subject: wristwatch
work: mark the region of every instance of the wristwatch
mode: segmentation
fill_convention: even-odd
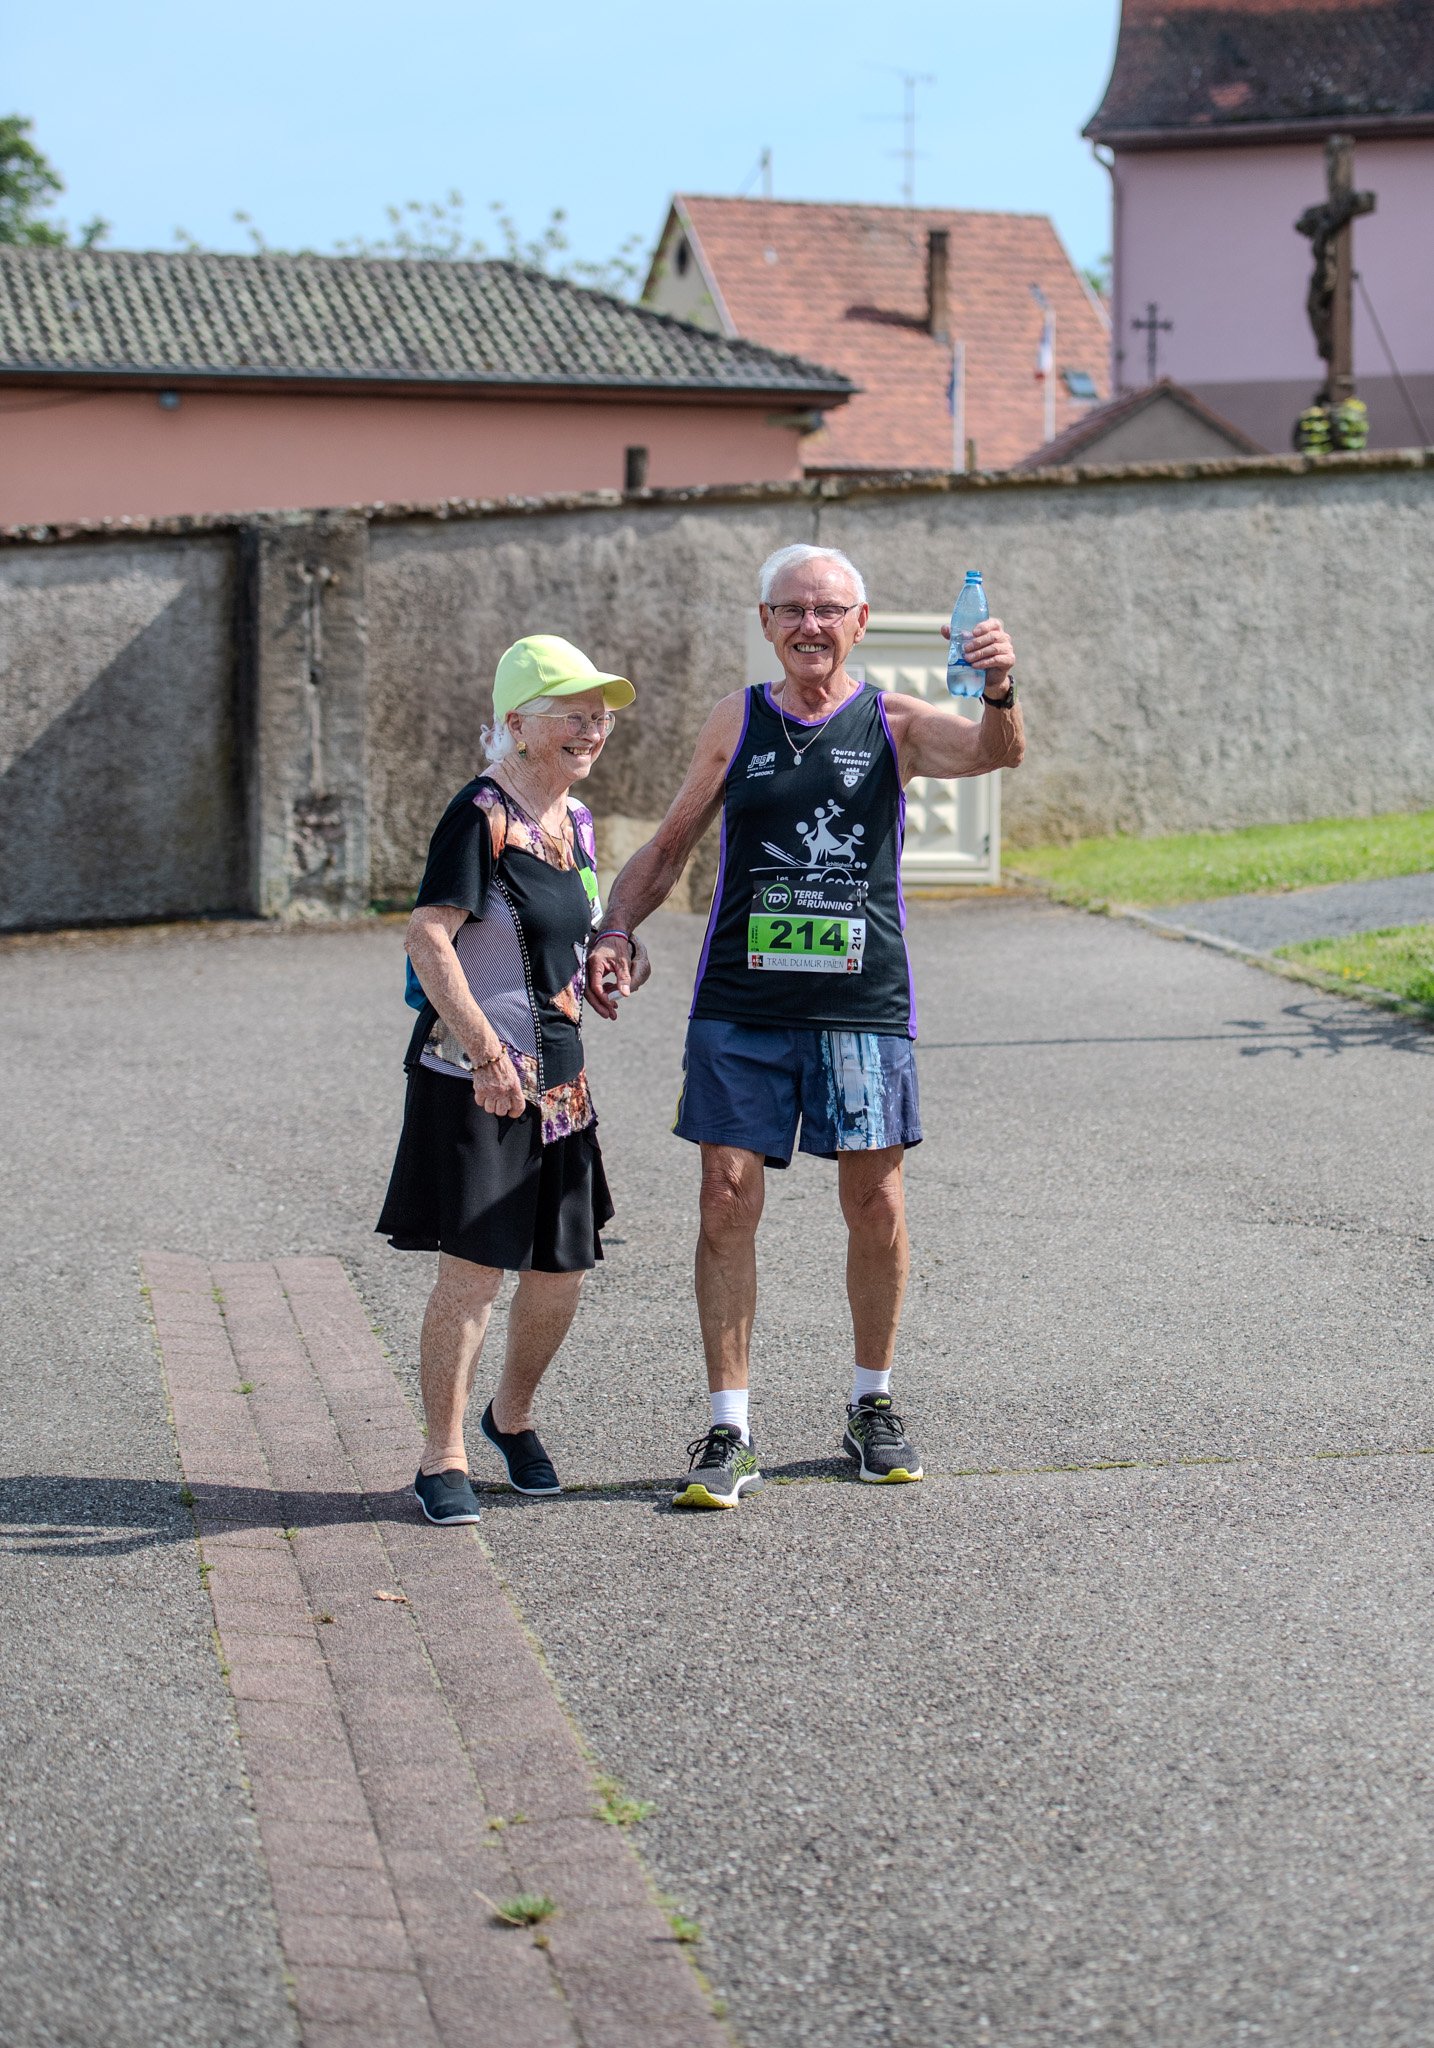
[[[983,690],[981,699],[983,703],[1002,710],[1009,710],[1017,701],[1017,687],[1013,670],[1007,673],[1007,688],[1004,694],[998,698],[992,698]]]

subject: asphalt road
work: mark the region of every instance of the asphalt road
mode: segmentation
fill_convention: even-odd
[[[834,1460],[847,1369],[839,1235],[829,1169],[809,1160],[769,1179],[753,1420],[774,1486],[735,1516],[674,1517],[662,1493],[706,1415],[689,1284],[696,1160],[668,1131],[697,921],[657,920],[658,982],[589,1042],[618,1219],[544,1403],[545,1435],[575,1493],[553,1504],[489,1495],[484,1533],[600,1764],[657,1809],[637,1838],[660,1884],[702,1923],[704,1961],[747,2048],[874,2044],[1416,2044],[1434,2033],[1434,1847],[1423,1819],[1434,1661],[1424,1621],[1431,1601],[1434,1034],[1130,925],[999,898],[915,909],[926,1141],[910,1161],[915,1268],[896,1388],[931,1475],[919,1489],[857,1489]],[[6,2037],[21,2048],[289,2041],[279,1958],[134,1268],[148,1245],[228,1258],[334,1251],[346,1259],[407,1385],[428,1264],[371,1234],[401,1105],[400,934],[392,924],[350,933],[189,932],[0,947],[5,1092],[3,1430]]]
[[[1215,935],[1258,952],[1308,940],[1434,922],[1434,873],[1426,872],[1371,881],[1328,885],[1276,894],[1249,894],[1159,907],[1149,914],[1153,919]]]

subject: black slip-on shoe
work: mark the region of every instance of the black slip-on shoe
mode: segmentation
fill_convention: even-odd
[[[510,1433],[499,1430],[494,1420],[491,1400],[481,1418],[480,1429],[505,1460],[509,1487],[523,1494],[533,1496],[555,1496],[562,1491],[555,1469],[536,1432],[531,1429]]]
[[[477,1523],[480,1517],[480,1507],[467,1473],[460,1468],[454,1468],[435,1474],[425,1474],[420,1470],[415,1479],[414,1492],[428,1521],[440,1525]]]

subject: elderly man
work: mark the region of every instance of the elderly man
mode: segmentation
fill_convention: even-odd
[[[674,1506],[730,1508],[763,1483],[748,1423],[749,1348],[757,1297],[755,1237],[763,1206],[765,1168],[788,1166],[799,1125],[801,1150],[837,1161],[839,1200],[848,1233],[846,1281],[854,1338],[854,1367],[841,1444],[864,1482],[919,1481],[924,1468],[889,1395],[892,1363],[909,1262],[904,1210],[903,1152],[921,1140],[914,1055],[915,1018],[899,874],[906,784],[914,777],[956,778],[1019,764],[1025,749],[1010,637],[994,618],[969,637],[966,656],[985,675],[981,719],[853,680],[846,666],[870,616],[862,578],[838,551],[797,543],[772,554],[760,573],[760,622],[781,666],[781,682],[724,696],[706,721],[685,779],[657,833],[622,869],[589,959],[589,998],[609,1020],[630,987],[635,930],[670,894],[700,838],[721,810],[721,865],[695,982],[676,1132],[701,1147],[702,1174],[695,1286],[711,1396],[711,1427],[696,1446]]]

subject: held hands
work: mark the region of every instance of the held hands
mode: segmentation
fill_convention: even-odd
[[[477,1107],[495,1115],[516,1119],[522,1116],[527,1105],[516,1070],[501,1044],[495,1044],[494,1056],[484,1055],[481,1064],[475,1060],[473,1079],[473,1093]]]
[[[590,946],[587,965],[587,998],[598,1015],[610,1022],[617,1017],[619,1002],[644,984],[651,975],[651,961],[646,947],[640,939],[630,940],[621,933],[599,936]]]
[[[993,617],[980,624],[966,636],[965,657],[972,668],[985,671],[987,693],[999,696],[1004,689],[1006,677],[1014,667],[1016,658],[1013,645],[1001,621]],[[949,625],[942,625],[941,631],[944,638],[951,639]]]

